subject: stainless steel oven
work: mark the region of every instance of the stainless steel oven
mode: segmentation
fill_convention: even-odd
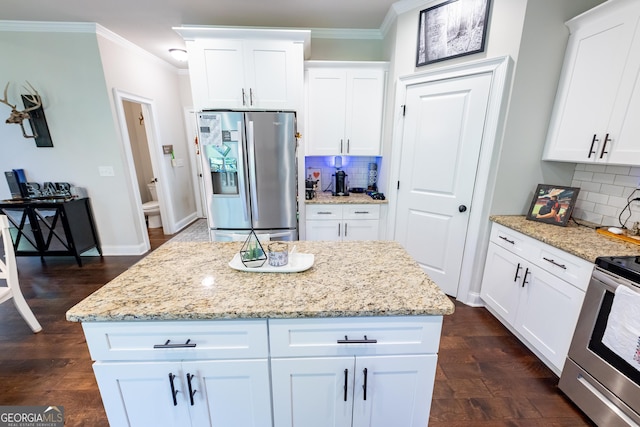
[[[600,426],[640,426],[640,371],[615,353],[602,342],[603,337],[613,302],[616,289],[620,286],[625,286],[636,292],[640,292],[640,257],[601,257],[596,260],[596,265],[584,301],[565,365],[559,383],[559,388],[590,418]]]

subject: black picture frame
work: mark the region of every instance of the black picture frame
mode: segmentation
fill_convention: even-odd
[[[485,46],[491,0],[449,0],[423,10],[419,13],[418,37],[416,63],[417,67],[433,63],[485,51]]]
[[[539,184],[536,189],[526,216],[527,220],[537,221],[560,226],[567,226],[569,220],[575,206],[580,188],[555,185]]]

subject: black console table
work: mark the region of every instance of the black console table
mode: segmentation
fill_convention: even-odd
[[[95,248],[102,257],[100,243],[94,222],[89,198],[66,200],[62,199],[24,200],[19,201],[7,200],[0,202],[0,213],[6,215],[12,227],[11,232],[16,256],[31,256],[38,255],[42,258],[49,255],[57,255],[74,256],[79,266],[83,266],[80,255],[88,250]]]

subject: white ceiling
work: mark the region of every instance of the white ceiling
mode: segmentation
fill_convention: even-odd
[[[179,66],[168,54],[168,48],[184,48],[183,39],[171,28],[184,25],[205,25],[306,28],[379,30],[395,0],[98,0],[94,1],[80,0],[19,0],[3,6],[0,15],[1,20],[76,22],[95,22],[153,54]]]

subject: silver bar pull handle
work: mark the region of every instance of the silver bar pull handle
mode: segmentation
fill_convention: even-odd
[[[253,93],[252,88],[249,89],[250,99],[250,106],[253,106]]]
[[[185,343],[181,344],[170,344],[170,340],[168,340],[163,344],[157,344],[152,347],[155,349],[161,349],[182,348],[194,348],[196,347],[196,343],[191,343],[189,338]]]
[[[348,223],[345,223],[344,231],[344,235],[346,238],[348,231]]]
[[[246,89],[242,88],[242,105],[245,106],[246,106],[245,94],[245,90]]]
[[[341,339],[337,340],[338,345],[339,344],[364,344],[377,343],[377,339],[368,339],[366,335],[364,335],[364,339],[350,339],[345,334],[345,336],[344,340]]]
[[[368,214],[371,212],[367,211],[354,211],[354,214]]]

